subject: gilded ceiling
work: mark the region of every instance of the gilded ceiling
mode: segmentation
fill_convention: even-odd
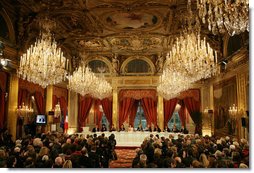
[[[57,27],[53,32],[56,38],[57,43],[61,46],[65,56],[71,59],[72,66],[76,67],[83,58],[84,62],[92,56],[97,56],[104,57],[108,61],[113,63],[115,56],[120,64],[129,57],[136,56],[146,56],[155,64],[162,55],[165,56],[170,49],[175,39],[179,34],[181,28],[182,20],[187,14],[186,12],[187,0],[15,0],[15,3],[12,3],[15,7],[17,15],[16,35],[17,44],[21,52],[26,50],[35,40],[39,33],[39,29],[35,21],[40,17],[46,15],[53,19],[57,22]],[[201,35],[206,36],[212,47],[222,54],[222,37],[212,35],[205,28],[207,27],[202,27]],[[193,10],[195,13],[195,3],[193,0]],[[10,2],[12,0],[5,0]]]

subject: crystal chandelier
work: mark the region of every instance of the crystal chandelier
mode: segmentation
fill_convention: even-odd
[[[205,36],[203,40],[200,38],[200,34],[195,35],[192,31],[190,34],[187,33],[180,36],[180,38],[177,38],[176,42],[173,46],[169,54],[167,55],[166,60],[165,67],[173,70],[188,78],[188,82],[192,83],[197,81],[201,79],[205,79],[210,77],[216,74],[217,70],[217,52],[213,50],[210,46],[206,41]]]
[[[235,118],[237,114],[238,109],[237,108],[234,103],[233,106],[229,108],[229,114],[231,118]]]
[[[95,98],[102,99],[108,97],[112,94],[112,88],[110,84],[103,78],[98,78],[97,82],[96,80],[95,82],[95,86],[98,86],[96,87],[95,87],[93,91],[92,90],[91,95]]]
[[[69,89],[82,95],[82,96],[86,96],[84,95],[88,94],[96,98],[102,99],[108,97],[112,94],[112,88],[111,86],[104,78],[98,77],[92,72],[90,68],[85,66],[86,65],[80,65],[77,70],[73,72],[73,74],[69,77],[69,81],[68,88]]]
[[[175,44],[172,47],[171,51],[167,54],[166,59],[163,70],[163,73],[161,77],[161,82],[157,88],[158,93],[164,97],[165,99],[169,99],[177,96],[181,92],[190,88],[191,84],[201,79],[205,79],[211,77],[217,73],[217,52],[214,51],[206,41],[205,37],[201,40],[200,31],[200,24],[196,18],[198,17],[193,14],[191,10],[190,1],[188,1],[187,8],[188,13],[185,17],[183,23],[184,29],[176,40]],[[195,24],[193,27],[193,23]]]
[[[198,14],[201,19],[203,23],[207,23],[208,25],[208,29],[214,34],[222,33],[223,35],[226,31],[232,36],[235,34],[239,34],[245,31],[249,31],[249,0],[197,0],[197,4]]]
[[[20,105],[17,109],[17,113],[19,116],[26,117],[30,115],[34,112],[33,108],[29,108],[27,105],[26,107],[23,101],[22,106]]]
[[[57,46],[57,43],[54,38],[50,32],[51,29],[55,26],[55,22],[47,18],[39,20],[39,25],[42,30],[39,37],[33,45],[31,45],[29,49],[21,56],[20,61],[20,65],[17,73],[20,78],[25,79],[29,81],[41,85],[44,89],[49,85],[57,84],[61,82],[65,79],[67,72],[66,70],[68,66],[68,60],[64,57],[60,47]]]
[[[158,86],[157,89],[158,94],[160,95],[167,100],[168,100],[172,98],[177,97],[180,93],[181,92],[190,88],[190,84],[188,81],[189,79],[185,76],[181,74],[181,73],[168,68],[164,68],[161,77],[160,81],[161,81]]]

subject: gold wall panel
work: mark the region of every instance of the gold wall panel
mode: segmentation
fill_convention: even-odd
[[[139,84],[137,85],[144,84],[148,84],[149,85],[150,84],[150,80],[125,80],[124,83],[127,84],[132,84],[136,85]]]

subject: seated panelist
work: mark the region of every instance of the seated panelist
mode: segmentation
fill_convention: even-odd
[[[125,131],[125,128],[123,124],[122,124],[119,130],[120,131]]]
[[[101,132],[107,131],[106,125],[104,124],[102,124]]]
[[[137,129],[137,131],[143,131],[143,128],[141,123],[140,123]]]
[[[134,130],[134,129],[130,124],[128,130],[129,132],[133,132]]]

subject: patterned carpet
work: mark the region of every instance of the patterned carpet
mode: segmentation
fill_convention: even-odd
[[[131,148],[129,149],[117,149],[115,150],[117,154],[118,159],[114,161],[111,161],[110,164],[110,166],[108,167],[113,168],[131,168],[132,166],[132,162],[134,158],[136,155],[135,149],[137,148]]]

